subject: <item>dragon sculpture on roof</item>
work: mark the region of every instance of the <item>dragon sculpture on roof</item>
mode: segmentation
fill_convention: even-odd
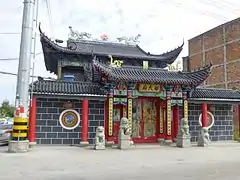
[[[138,35],[134,36],[127,38],[129,37],[124,36],[117,38],[117,40],[119,43],[123,43],[129,45],[135,45],[139,43],[140,42],[139,39],[141,36],[139,33]]]
[[[92,35],[89,33],[85,32],[81,32],[81,33],[76,30],[74,31],[71,26],[69,26],[70,32],[68,36],[69,41],[70,40],[74,40],[76,41],[81,40],[85,40],[92,39]]]

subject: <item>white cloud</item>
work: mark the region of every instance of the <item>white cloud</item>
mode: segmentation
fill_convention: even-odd
[[[134,36],[139,33],[142,34],[141,41],[141,47],[153,53],[161,53],[174,48],[182,43],[182,39],[185,38],[185,47],[179,58],[187,55],[187,40],[222,23],[233,19],[239,17],[240,7],[240,1],[226,0],[219,1],[213,0],[209,1],[205,0],[197,0],[193,1],[185,0],[162,0],[140,1],[118,0],[90,0],[86,1],[72,0],[50,0],[51,6],[51,11],[53,23],[50,25],[46,6],[44,2],[40,0],[39,20],[42,22],[42,30],[52,37],[66,40],[69,32],[68,26],[70,25],[79,31],[86,31],[92,34],[96,37],[103,33],[107,33],[111,39],[124,35],[129,36]],[[1,26],[0,33],[7,32],[21,32],[21,22],[23,6],[22,2],[13,0],[9,0],[5,2],[4,6],[0,6],[0,13],[1,11],[0,22]],[[19,56],[20,35],[0,35],[0,58],[10,58]],[[0,100],[7,99],[13,100],[15,95],[16,77],[12,76],[0,75],[1,88],[0,89]],[[42,55],[36,56],[36,64],[35,75],[47,76],[54,76],[46,71]],[[18,61],[0,61],[0,71],[17,72]],[[38,36],[36,52],[42,52]]]

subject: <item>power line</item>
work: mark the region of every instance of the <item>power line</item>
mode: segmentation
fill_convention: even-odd
[[[45,2],[47,9],[48,16],[50,28],[51,34],[54,38],[53,20],[52,20],[51,5],[50,0],[45,0]]]
[[[0,35],[21,35],[21,33],[17,33],[7,32],[0,32]],[[39,34],[35,34],[39,37],[41,35]]]
[[[222,10],[223,9],[227,9],[227,8],[231,10],[237,10],[236,5],[232,3],[222,2],[221,3],[217,2],[209,2],[205,0],[200,0],[197,4],[196,2],[196,6],[190,6],[186,7],[184,3],[181,3],[177,1],[172,0],[170,4],[168,3],[170,2],[164,2],[162,3],[167,4],[175,7],[180,9],[184,7],[188,12],[192,12],[196,14],[207,16],[211,16],[210,17],[215,19],[218,20],[228,21],[228,18],[220,13],[212,10],[205,10],[204,7],[201,7],[200,4],[205,5],[212,8],[214,7]]]
[[[19,58],[0,58],[0,61],[8,61],[15,60],[19,60]],[[43,53],[44,52],[38,52],[40,53],[36,53],[36,55],[39,55]]]
[[[22,33],[15,33],[7,32],[3,32],[1,33],[0,31],[0,35],[20,35]]]
[[[42,77],[40,78],[51,80],[57,80],[55,78],[49,77],[33,76],[31,74],[30,77],[37,78]],[[7,75],[18,76],[16,75],[18,74],[9,72],[1,71],[0,71],[0,74]]]
[[[0,61],[5,61],[18,60],[20,58],[0,58]]]

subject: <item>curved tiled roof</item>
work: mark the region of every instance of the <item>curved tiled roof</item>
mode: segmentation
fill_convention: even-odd
[[[218,99],[235,99],[237,100],[238,98],[240,103],[240,91],[233,90],[227,89],[229,90],[223,89],[209,89],[197,88],[190,94],[190,98],[201,98]]]
[[[41,39],[42,44],[52,48],[60,52],[67,53],[92,55],[93,54],[109,56],[107,55],[111,54],[112,56],[123,57],[150,60],[155,60],[172,61],[171,64],[175,60],[182,50],[184,43],[180,46],[168,52],[162,54],[156,55],[150,53],[145,51],[142,49],[137,45],[129,45],[117,43],[106,42],[90,41],[86,40],[78,41],[68,41],[68,47],[64,47],[60,46],[52,41],[41,31],[40,27],[39,27]]]
[[[60,46],[47,37],[41,30],[39,27],[42,46],[46,68],[48,70],[55,73],[57,72],[57,64],[58,58],[54,57],[54,54],[58,53],[59,54],[65,53],[68,54],[91,55],[106,56],[111,55],[118,58],[124,58],[140,60],[154,61],[163,62],[160,63],[162,68],[166,67],[168,64],[172,64],[176,59],[182,50],[184,43],[180,46],[168,52],[162,54],[156,55],[147,52],[142,49],[137,45],[128,45],[124,44],[107,42],[89,41],[85,40],[79,41],[68,41],[67,47]]]
[[[157,55],[147,52],[142,49],[137,45],[128,45],[124,44],[107,42],[89,41],[77,41],[79,42],[73,41],[68,41],[68,49],[75,51],[75,53],[80,54],[84,53],[108,56],[110,53],[112,56],[121,57],[126,57],[136,59],[149,60],[149,61],[153,60],[157,60],[166,61],[170,64],[173,63],[178,56],[182,50],[184,43],[180,46],[168,52],[161,54]]]
[[[154,83],[159,83],[178,84],[196,86],[202,83],[209,75],[211,71],[211,65],[206,66],[203,68],[197,71],[193,72],[180,72],[167,71],[159,69],[143,69],[142,67],[136,68],[138,67],[112,67],[95,60],[93,60],[93,67],[94,67],[100,72],[104,74],[108,77],[109,80],[116,81],[123,81],[134,82],[145,83],[149,82]]]
[[[47,80],[41,80],[33,82],[34,83],[30,85],[29,91],[31,91],[35,94],[48,94],[61,95],[88,96],[105,96],[105,92],[104,91],[100,86],[100,85],[95,83],[89,82],[66,81],[61,81],[57,80],[53,81]]]

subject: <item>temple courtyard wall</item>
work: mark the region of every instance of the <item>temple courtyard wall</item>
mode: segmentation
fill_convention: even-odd
[[[209,130],[209,133],[211,141],[224,141],[233,140],[233,116],[232,105],[226,104],[212,104],[211,106],[212,110],[211,114],[212,113],[214,117],[215,121],[213,125]],[[199,134],[201,127],[199,124],[199,116],[201,113],[201,104],[189,104],[189,122],[191,137],[191,141],[195,143],[198,139]]]
[[[79,144],[81,139],[81,134],[82,130],[81,125],[81,120],[80,122],[80,126],[72,130],[63,129],[59,122],[59,117],[61,113],[65,109],[62,104],[68,100],[64,99],[41,98],[37,98],[37,103],[36,101],[37,106],[36,127],[36,140],[37,144],[67,144],[65,145],[74,144]],[[88,140],[90,144],[93,144],[94,137],[95,135],[95,131],[97,126],[104,126],[104,101],[94,100],[89,100],[89,106],[88,104],[89,109],[88,124]],[[76,110],[80,115],[80,119],[82,119],[81,114],[82,108],[82,104],[80,100],[71,100],[73,107],[72,109]]]
[[[59,122],[59,117],[61,113],[65,108],[63,107],[63,103],[66,102],[66,99],[41,98],[37,98],[36,127],[36,140],[37,144],[63,144],[68,145],[79,144],[81,140],[81,134],[82,130],[81,121],[79,126],[73,130],[67,130],[62,127]],[[233,140],[233,120],[232,105],[224,104],[216,104],[212,106],[212,114],[214,115],[215,121],[209,132],[211,141],[222,141]],[[97,126],[104,126],[104,101],[96,100],[89,100],[88,133],[88,142],[93,145],[94,141],[95,131]],[[199,124],[199,116],[201,113],[201,104],[197,104],[189,103],[189,121],[191,137],[191,142],[196,142],[201,128]],[[73,109],[79,112],[81,118],[82,105],[80,100],[71,100],[73,105]],[[182,114],[182,110],[180,107],[179,113]],[[181,118],[180,114],[178,118]]]

